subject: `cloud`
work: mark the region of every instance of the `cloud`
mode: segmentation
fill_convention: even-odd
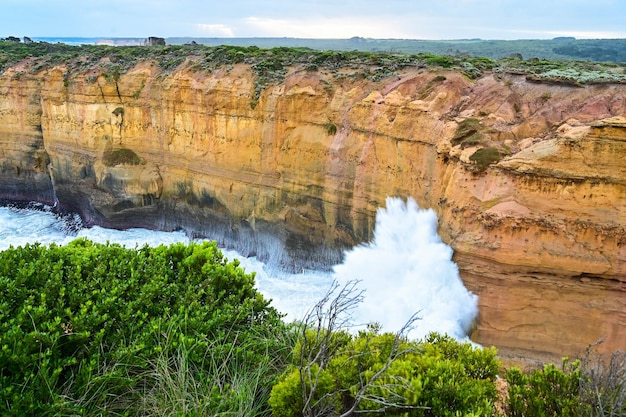
[[[226,25],[222,24],[197,24],[196,26],[199,32],[200,32],[200,36],[217,37],[235,37],[233,29]]]
[[[349,38],[356,36],[375,38],[404,38],[411,37],[409,33],[396,26],[393,21],[381,19],[374,17],[347,17],[325,18],[311,18],[307,19],[293,18],[280,19],[257,17],[246,17],[244,22],[247,32],[257,34],[253,36],[309,38]]]

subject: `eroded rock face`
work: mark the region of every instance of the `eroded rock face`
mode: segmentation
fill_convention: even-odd
[[[439,215],[441,236],[454,250],[465,284],[480,296],[481,319],[473,337],[480,343],[497,345],[504,354],[558,358],[576,354],[601,337],[606,351],[625,347],[626,333],[626,118],[625,85],[576,87],[528,82],[523,76],[495,74],[471,82],[459,73],[413,69],[376,81],[293,67],[282,84],[266,86],[254,104],[255,78],[245,64],[207,74],[184,67],[167,74],[148,61],[115,78],[97,67],[85,72],[68,74],[63,66],[41,72],[30,72],[27,64],[10,69],[0,77],[0,198],[49,201],[79,212],[88,223],[122,228],[137,226],[169,230],[183,228],[271,262],[308,267],[328,266],[340,259],[342,249],[372,238],[376,208],[383,206],[387,196],[413,197],[423,207],[432,207]]]
[[[25,195],[30,199],[52,204],[54,200],[54,195],[51,181],[48,170],[49,158],[44,146],[41,125],[41,119],[42,109],[40,99],[41,84],[42,80],[38,77],[29,77],[28,81],[22,77],[23,73],[22,68],[15,68],[7,71],[3,74],[0,86],[0,200],[21,200]]]

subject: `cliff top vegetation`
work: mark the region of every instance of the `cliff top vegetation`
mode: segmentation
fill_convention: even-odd
[[[228,38],[184,37],[157,38],[170,45],[179,45],[195,43],[211,46],[230,45],[247,47],[252,46],[263,48],[286,47],[305,47],[317,50],[351,51],[355,50],[372,52],[415,53],[421,52],[442,55],[470,55],[498,59],[517,54],[526,57],[534,57],[551,60],[584,60],[600,62],[626,62],[626,39],[579,39],[572,37],[558,37],[551,39],[528,39],[506,40],[473,38],[469,39],[435,40],[411,39],[380,39],[355,36],[348,39],[325,39],[279,37]],[[59,42],[73,44],[144,45],[151,44],[150,39],[134,38],[67,38],[41,37],[34,40],[55,43]],[[33,42],[30,38],[24,36],[24,42]],[[8,37],[14,41],[21,41],[16,37]]]
[[[439,55],[428,52],[415,53],[324,50],[317,50],[306,47],[285,47],[263,48],[255,46],[237,46],[231,45],[209,46],[194,43],[182,45],[127,46],[85,45],[76,46],[60,43],[34,42],[21,42],[0,40],[0,72],[25,60],[32,61],[28,68],[32,73],[63,64],[71,71],[85,70],[104,63],[113,76],[119,76],[139,62],[149,60],[156,62],[163,71],[172,71],[184,63],[194,70],[210,72],[219,68],[241,63],[249,65],[258,77],[259,86],[283,80],[289,66],[300,65],[311,71],[320,70],[336,71],[341,68],[357,68],[359,76],[375,81],[394,74],[401,69],[411,67],[440,68],[457,70],[474,80],[488,72],[505,72],[526,75],[531,81],[565,83],[578,86],[594,83],[626,83],[626,64],[593,61],[549,60],[536,58],[524,59],[519,54],[502,58],[494,59],[463,54]]]
[[[380,39],[358,37],[347,39],[315,39],[279,38],[167,38],[167,44],[182,44],[195,42],[210,46],[216,46],[224,44],[244,46],[257,46],[267,48],[282,46],[287,47],[307,47],[319,50],[339,50],[348,51],[355,50],[375,52],[415,53],[422,52],[440,55],[445,54],[482,56],[494,59],[498,59],[517,54],[527,57],[534,57],[551,60],[584,60],[600,62],[626,62],[626,39],[577,39],[573,37],[560,37],[549,39],[487,40],[478,38],[468,39],[440,40],[396,39]]]

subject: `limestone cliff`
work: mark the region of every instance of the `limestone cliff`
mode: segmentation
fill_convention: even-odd
[[[626,347],[626,85],[610,84],[579,87],[556,83],[537,83],[517,74],[491,73],[472,81],[456,71],[407,68],[386,77],[360,77],[347,68],[333,71],[291,66],[283,82],[260,87],[249,65],[237,64],[205,72],[186,62],[170,72],[147,60],[114,77],[96,65],[81,71],[70,71],[62,65],[40,71],[29,61],[8,69],[0,77],[0,199],[44,201],[80,213],[87,223],[123,228],[137,226],[169,230],[182,228],[200,236],[212,236],[222,244],[285,266],[325,267],[339,260],[342,249],[371,238],[376,209],[384,205],[386,196],[412,197],[423,207],[432,207],[439,215],[441,236],[454,250],[465,284],[480,296],[480,321],[473,337],[480,343],[497,345],[504,354],[549,358],[575,354],[602,337],[604,351]]]

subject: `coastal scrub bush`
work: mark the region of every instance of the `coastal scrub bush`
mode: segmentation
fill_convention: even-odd
[[[550,364],[529,373],[524,373],[515,367],[508,370],[506,374],[506,380],[509,385],[507,403],[507,416],[512,417],[537,416],[556,417],[573,417],[581,415],[582,403],[579,393],[581,378],[580,361],[575,361],[571,363],[565,358],[560,369],[555,364]]]
[[[626,74],[613,71],[609,71],[605,69],[601,70],[591,70],[572,68],[560,68],[558,69],[552,69],[530,77],[531,80],[542,81],[547,81],[567,83],[575,85],[606,83],[626,83]]]
[[[379,333],[374,327],[355,336],[341,332],[332,335],[332,345],[334,352],[327,362],[316,363],[311,366],[304,366],[296,360],[304,355],[301,349],[312,344],[301,339],[295,349],[293,356],[296,361],[285,372],[277,385],[273,388],[269,402],[275,417],[289,417],[321,415],[349,415],[353,413],[370,415],[435,416],[450,417],[460,415],[493,416],[496,397],[495,379],[499,366],[495,349],[484,349],[437,334],[431,334],[423,341],[412,341],[397,338],[395,334]],[[303,356],[319,357],[322,352],[314,351]],[[307,332],[306,338],[314,338],[316,331]]]
[[[71,72],[88,70],[98,66],[106,67],[111,64],[118,66],[117,77],[141,61],[152,61],[168,73],[187,61],[190,68],[212,72],[218,68],[231,66],[240,63],[252,66],[267,61],[279,61],[283,68],[302,63],[307,68],[329,69],[337,76],[339,68],[354,68],[356,76],[364,76],[374,81],[393,74],[399,69],[405,67],[439,67],[459,71],[472,80],[478,78],[488,71],[507,72],[515,74],[527,74],[530,80],[578,85],[589,83],[625,83],[626,79],[620,59],[614,54],[582,54],[589,59],[610,60],[616,63],[580,61],[567,61],[532,58],[524,60],[520,52],[530,56],[541,56],[534,53],[526,53],[527,48],[544,50],[544,57],[556,57],[549,40],[542,48],[537,41],[519,41],[498,46],[494,42],[461,42],[454,55],[437,55],[448,54],[455,49],[450,42],[439,43],[434,41],[427,47],[424,41],[390,40],[369,40],[358,45],[368,50],[353,50],[354,44],[347,46],[339,41],[334,48],[323,47],[318,50],[307,47],[287,47],[261,48],[257,46],[241,46],[231,45],[209,46],[199,44],[140,46],[70,45],[62,43],[35,42],[17,42],[0,39],[0,74],[9,67],[27,58],[34,58],[29,66],[30,72],[35,73],[56,65],[65,65]],[[610,48],[585,47],[579,50],[594,51],[623,50],[620,40],[610,40],[615,46]],[[271,77],[261,82],[266,85],[284,77],[285,71],[273,71]],[[472,53],[466,53],[461,51],[472,45],[479,48]],[[375,69],[368,72],[367,66]],[[575,53],[574,57],[582,55]]]
[[[272,369],[262,375],[254,375],[258,389],[250,394],[257,404],[266,404],[261,387],[272,387],[277,371],[275,362],[286,356],[279,336],[284,328],[280,315],[254,287],[254,274],[245,274],[236,261],[229,262],[214,244],[208,242],[128,249],[115,244],[98,244],[79,238],[66,246],[32,244],[0,252],[0,415],[144,415],[137,410],[148,403],[144,395],[163,399],[155,373],[160,369],[175,369],[178,363],[191,370],[196,382],[212,376],[214,381],[200,405],[236,401],[240,384],[223,373],[221,379],[215,379],[215,364],[219,363],[224,369]],[[232,372],[230,376],[239,378],[243,373]],[[186,410],[187,416],[198,410]]]
[[[493,416],[496,397],[495,378],[499,366],[495,349],[482,349],[433,332],[423,341],[408,340],[407,333],[420,318],[414,314],[397,333],[381,333],[379,324],[370,324],[356,335],[347,331],[350,325],[350,312],[363,300],[363,292],[356,288],[358,281],[350,281],[341,286],[335,281],[327,293],[296,326],[298,338],[291,356],[291,362],[272,390],[269,401],[273,417],[310,417],[328,415],[345,417],[358,414],[368,415],[437,416],[447,417],[460,415]]]
[[[456,61],[454,57],[448,56],[442,56],[430,54],[424,54],[425,61],[427,65],[431,65],[438,66],[445,68],[449,68],[453,66]]]

